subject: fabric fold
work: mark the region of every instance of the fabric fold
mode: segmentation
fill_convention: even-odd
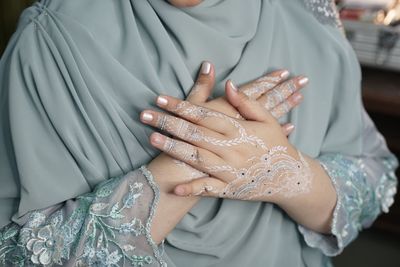
[[[295,124],[297,129],[290,137],[291,143],[304,153],[315,158],[322,154],[335,153],[353,157],[361,156],[366,145],[361,138],[363,109],[360,94],[361,73],[355,54],[339,28],[320,23],[301,0],[286,1],[266,0],[245,1],[241,0],[207,0],[198,7],[179,9],[162,0],[131,1],[87,0],[41,0],[23,12],[18,28],[0,62],[0,199],[0,228],[12,222],[22,224],[26,214],[57,205],[91,192],[97,185],[109,179],[132,171],[147,163],[159,153],[147,141],[153,130],[139,122],[139,113],[145,109],[155,109],[154,100],[157,95],[165,93],[182,99],[188,95],[201,62],[207,59],[215,64],[217,83],[212,97],[224,95],[224,82],[229,79],[240,85],[277,69],[286,68],[294,75],[304,74],[309,77],[311,83],[303,90],[304,102],[281,121]],[[329,260],[320,250],[306,245],[297,225],[279,207],[266,203],[238,201],[204,198],[188,213],[165,240],[165,260],[170,267],[190,266],[268,266],[317,267],[326,265]],[[385,144],[377,142],[380,150],[389,153]],[[368,139],[376,142],[377,136],[371,135]]]

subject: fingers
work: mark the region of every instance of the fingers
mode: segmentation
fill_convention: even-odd
[[[157,99],[157,105],[162,108],[183,118],[198,125],[202,126],[211,130],[222,134],[233,128],[232,122],[230,122],[231,118],[221,113],[212,110],[208,108],[202,107],[191,103],[187,101],[183,101],[177,98],[169,96],[159,96]]]
[[[205,60],[202,64],[201,68],[196,81],[190,92],[189,97],[188,95],[187,100],[193,103],[200,104],[206,102],[210,95],[214,87],[215,81],[215,75],[214,68],[212,64],[206,61]]]
[[[293,79],[291,79],[282,83],[270,91],[259,99],[259,101],[265,108],[266,109],[270,111],[271,110],[277,106],[282,103],[290,96],[305,86],[308,82],[308,78],[303,76],[300,76]]]
[[[242,86],[241,85],[240,91],[244,93],[246,95],[251,99],[253,100],[257,99],[268,91],[275,87],[289,76],[289,71],[285,70],[280,70],[268,74],[260,78],[253,81]]]
[[[174,188],[174,193],[179,196],[190,196],[194,195],[196,196],[215,197],[219,197],[220,191],[221,193],[226,186],[226,183],[221,181],[221,180],[210,177],[206,177],[202,178],[196,179],[188,183],[179,185]]]
[[[213,152],[217,152],[217,148],[208,140],[225,140],[224,136],[208,129],[192,123],[180,118],[175,117],[167,114],[153,111],[144,111],[141,115],[142,122],[157,128],[170,134],[180,139],[193,144],[209,150]]]
[[[274,120],[270,113],[262,107],[256,100],[251,100],[248,96],[243,93],[238,91],[237,87],[229,80],[226,84],[226,94],[228,102],[239,111],[240,115],[244,117],[246,120],[250,120],[264,122],[269,122]]]
[[[272,116],[278,119],[284,116],[285,115],[295,107],[301,103],[303,99],[303,96],[299,93],[297,92],[292,95],[285,101],[272,109],[271,112]]]
[[[188,164],[194,168],[205,173],[209,173],[209,166],[218,165],[224,166],[225,162],[222,158],[210,151],[209,150],[194,146],[185,142],[168,137],[159,133],[153,133],[150,137],[150,142],[153,146],[169,155],[174,158]],[[229,182],[236,178],[234,175],[227,172],[220,172],[213,175],[223,181]]]

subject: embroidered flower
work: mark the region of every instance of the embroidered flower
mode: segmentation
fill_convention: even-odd
[[[120,233],[127,234],[132,233],[136,236],[138,236],[144,233],[145,229],[142,223],[139,219],[135,218],[129,223],[127,223],[121,224],[119,231]]]
[[[150,227],[159,198],[159,192],[152,176],[143,165],[140,170],[108,180],[98,186],[95,192],[77,197],[72,213],[68,214],[64,208],[51,213],[47,210],[33,212],[28,223],[23,227],[13,223],[0,230],[0,266],[36,266],[73,265],[77,267],[98,266],[148,266],[156,260],[164,267],[164,263],[156,245],[151,238]],[[137,201],[143,195],[145,180],[155,195],[150,207],[150,214],[148,218],[146,214],[135,214]],[[136,244],[141,244],[149,246],[153,249],[154,257],[136,250]],[[146,223],[142,220],[147,218]]]
[[[31,257],[31,261],[35,264],[49,265],[53,262],[61,262],[61,249],[63,246],[63,239],[56,236],[54,232],[55,230],[52,225],[48,225],[38,230],[37,235],[32,232],[32,238],[28,241],[26,245],[27,249],[33,253]]]
[[[101,266],[109,267],[116,266],[123,256],[117,252],[119,251],[117,250],[116,250],[110,253],[107,248],[104,248],[96,252],[96,255],[102,265]]]

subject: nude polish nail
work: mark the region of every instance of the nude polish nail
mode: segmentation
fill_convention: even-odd
[[[185,189],[181,187],[176,187],[175,190],[174,189],[176,195],[183,196],[185,195]]]
[[[299,85],[301,85],[302,86],[308,83],[309,79],[307,77],[303,77],[298,81]]]
[[[292,124],[288,125],[286,128],[287,132],[291,133],[295,128],[296,127]]]
[[[161,106],[165,106],[168,105],[168,99],[162,96],[158,96],[157,100],[157,104]]]
[[[232,81],[233,80],[229,80],[230,86],[235,92],[238,92],[238,88],[236,86]]]
[[[142,120],[147,122],[151,122],[153,119],[154,118],[152,114],[147,112],[144,112],[142,115]]]
[[[153,143],[157,145],[162,145],[163,141],[163,137],[158,133],[155,133],[152,138]]]
[[[211,64],[209,62],[205,61],[202,64],[201,70],[201,74],[206,75],[208,75],[210,72],[211,68]]]
[[[280,75],[281,78],[284,79],[288,77],[289,77],[289,71],[288,70],[284,70]]]

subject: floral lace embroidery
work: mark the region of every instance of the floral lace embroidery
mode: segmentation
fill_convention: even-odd
[[[152,240],[150,234],[151,221],[154,214],[155,207],[158,203],[158,190],[149,171],[143,166],[140,171],[135,171],[130,174],[107,180],[101,184],[92,192],[77,198],[75,207],[69,217],[67,213],[68,207],[60,209],[52,213],[46,210],[33,212],[28,221],[22,228],[16,224],[11,224],[0,230],[0,261],[1,265],[26,266],[38,265],[43,266],[62,265],[71,260],[78,266],[165,266],[156,246]],[[150,188],[145,188],[146,178],[155,197],[150,210],[143,210],[152,203],[143,203],[144,191]],[[146,252],[134,245],[141,242],[151,248]],[[125,192],[121,197],[115,192],[119,190]],[[146,223],[139,217],[148,218]],[[134,210],[139,216],[132,216]],[[139,176],[143,177],[140,182]]]
[[[338,27],[340,28],[341,24],[337,10],[336,5],[334,0],[304,0],[304,2],[306,6],[314,15],[321,23]]]
[[[394,195],[396,192],[397,180],[394,171],[397,165],[397,161],[394,157],[383,159],[381,163],[384,167],[384,172],[377,181],[375,176],[379,174],[375,173],[367,173],[365,170],[365,163],[363,159],[347,157],[340,154],[327,154],[318,159],[331,178],[337,193],[338,199],[334,214],[332,225],[332,236],[324,235],[311,231],[299,225],[299,230],[304,236],[306,243],[312,247],[319,247],[328,256],[333,256],[337,255],[353,240],[357,237],[358,233],[362,228],[370,226],[376,218],[382,211],[388,212],[389,207],[393,202]]]

